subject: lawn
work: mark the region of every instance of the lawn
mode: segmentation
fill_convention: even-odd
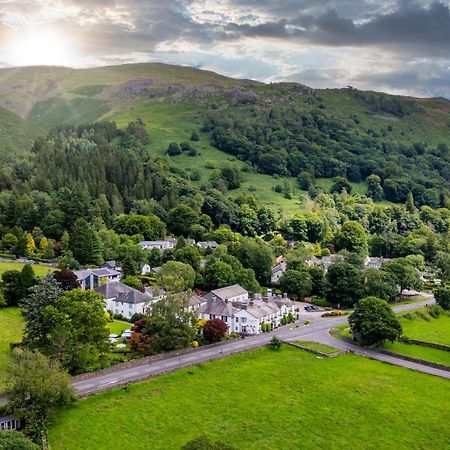
[[[10,348],[10,342],[19,342],[22,337],[22,332],[24,323],[19,308],[13,307],[9,307],[7,308],[0,308],[0,393],[4,391],[7,378],[7,367],[11,357]]]
[[[337,352],[340,350],[333,347],[320,343],[309,341],[297,340],[299,341],[293,341],[293,343],[298,345],[302,347],[317,351],[326,354],[332,354]]]
[[[407,370],[349,354],[335,358],[318,359],[315,355],[284,345],[278,352],[266,348],[181,370],[130,386],[125,390],[117,389],[79,401],[74,407],[61,413],[49,430],[51,449],[117,450],[126,448],[141,449],[177,449],[195,437],[205,435],[241,449],[290,449],[294,448],[375,449],[450,448],[450,424],[445,420],[430,420],[430,417],[448,417],[450,413],[450,391],[447,380]]]
[[[442,315],[436,319],[432,318],[428,321],[418,317],[411,320],[404,318],[401,321],[403,328],[403,335],[409,338],[429,342],[450,346],[450,316],[446,315]]]
[[[19,271],[23,269],[24,263],[11,262],[7,261],[0,261],[0,275],[6,271],[15,270]],[[43,276],[47,275],[49,271],[54,271],[55,269],[51,267],[37,264],[32,264],[33,269],[35,273],[35,275],[39,276]]]
[[[426,347],[419,345],[412,344],[408,344],[403,342],[398,341],[393,343],[387,342],[383,343],[383,348],[390,351],[398,354],[420,359],[431,362],[445,365],[450,367],[450,352],[443,350]]]
[[[115,320],[112,322],[108,323],[107,327],[109,328],[110,332],[110,334],[121,334],[124,330],[131,329],[132,325],[131,323]]]

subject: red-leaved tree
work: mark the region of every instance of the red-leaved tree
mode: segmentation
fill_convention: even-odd
[[[225,336],[228,330],[228,326],[225,322],[218,318],[208,320],[204,326],[203,331],[204,336],[207,341],[212,342],[218,342],[222,340]]]

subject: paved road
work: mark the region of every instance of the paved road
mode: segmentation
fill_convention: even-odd
[[[289,326],[282,327],[272,332],[237,340],[228,341],[217,347],[206,347],[197,349],[191,353],[174,357],[144,365],[118,370],[111,373],[102,373],[84,380],[76,381],[74,385],[78,395],[83,396],[127,383],[144,379],[162,373],[197,364],[214,359],[266,345],[275,334],[284,340],[301,339],[327,343],[336,347],[353,351],[358,354],[382,361],[450,379],[450,373],[379,353],[375,350],[368,350],[349,343],[332,338],[329,334],[329,330],[334,327],[348,322],[347,317],[327,318],[322,318],[320,314],[304,312],[301,317],[310,319],[312,323],[307,326],[300,326],[296,328]],[[430,298],[424,301],[392,308],[397,312],[413,309],[433,303],[434,299]]]

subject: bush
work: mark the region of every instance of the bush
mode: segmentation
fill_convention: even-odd
[[[171,142],[173,143],[170,143],[167,149],[167,154],[170,156],[174,156],[178,155],[182,153],[182,150],[179,144],[175,142]]]
[[[199,346],[199,342],[197,341],[193,341],[192,343],[192,347],[197,348]]]
[[[327,300],[320,297],[314,296],[312,296],[311,301],[312,304],[317,306],[324,307],[330,307],[331,305]]]
[[[129,322],[129,319],[122,315],[123,314],[115,313],[114,315],[114,319],[117,320],[122,321]]]
[[[279,350],[280,349],[282,345],[282,341],[279,337],[275,336],[273,336],[273,337],[269,343],[269,345],[272,349],[277,350]]]
[[[191,141],[195,141],[195,142],[200,140],[200,136],[198,132],[195,130],[194,130],[191,135]]]

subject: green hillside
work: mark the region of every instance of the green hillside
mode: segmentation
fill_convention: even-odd
[[[246,170],[240,188],[226,195],[234,195],[238,192],[254,194],[264,203],[288,215],[294,214],[300,207],[299,193],[296,177],[301,170],[310,170],[318,179],[317,187],[331,186],[327,178],[344,174],[353,184],[355,192],[366,193],[365,177],[376,168],[385,171],[380,174],[384,182],[393,168],[404,167],[404,171],[395,174],[399,179],[408,178],[405,190],[421,196],[423,188],[442,191],[447,181],[447,170],[434,160],[433,149],[425,151],[425,161],[418,157],[420,165],[411,164],[415,150],[409,148],[418,144],[427,146],[450,145],[450,102],[442,99],[419,99],[346,89],[314,90],[296,83],[264,84],[248,80],[238,80],[194,68],[153,63],[81,69],[50,67],[34,67],[0,70],[0,106],[10,111],[0,110],[0,144],[3,154],[25,149],[37,134],[44,134],[62,123],[77,124],[102,120],[115,120],[121,128],[138,117],[143,119],[151,136],[147,150],[152,155],[165,156],[168,143],[188,141],[193,130],[204,130],[195,144],[197,155],[194,159],[185,153],[169,159],[172,165],[185,170],[195,167],[200,173],[196,182],[199,186],[208,181],[215,168],[229,163]],[[235,135],[241,148],[244,141],[245,152],[226,148],[228,143],[220,145],[212,138],[219,127],[228,135]],[[320,170],[298,160],[298,148],[310,162],[315,151],[320,161],[330,160],[333,170]],[[285,169],[267,169],[260,162],[261,155],[281,154]],[[285,179],[290,181],[293,197],[288,198],[274,191]],[[305,127],[313,125],[305,142],[301,130],[294,130],[302,119]],[[354,175],[351,169],[367,161],[372,164]],[[273,129],[263,129],[265,117]],[[405,192],[393,194],[402,202]],[[274,113],[281,118],[279,122],[269,116]],[[431,186],[426,184],[437,175]],[[204,126],[210,120],[210,129]],[[254,165],[249,171],[248,162]],[[419,187],[413,184],[419,179]]]

